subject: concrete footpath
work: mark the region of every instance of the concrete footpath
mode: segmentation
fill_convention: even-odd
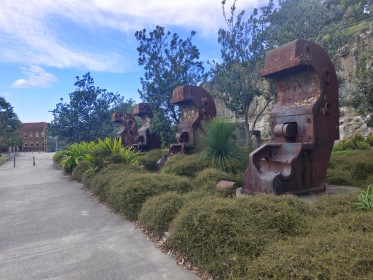
[[[177,265],[175,259],[159,251],[152,242],[148,241],[145,235],[132,224],[112,212],[105,206],[97,202],[96,198],[88,192],[81,189],[81,184],[71,181],[58,169],[52,164],[52,153],[22,153],[16,157],[16,168],[11,160],[0,166],[0,279],[111,279],[149,279],[153,280],[162,279],[199,279],[199,277]],[[33,155],[36,159],[33,167]]]

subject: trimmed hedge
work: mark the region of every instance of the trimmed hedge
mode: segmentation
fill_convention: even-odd
[[[194,154],[194,155],[177,154],[168,158],[164,166],[161,170],[162,173],[175,174],[175,175],[193,177],[200,171],[205,167],[201,162],[199,159],[198,155]]]
[[[207,168],[202,171],[198,173],[194,181],[193,185],[195,190],[199,190],[205,192],[210,192],[214,193],[217,192],[216,186],[221,180],[234,181],[235,181],[235,175],[224,172],[214,168]],[[219,192],[224,196],[226,196],[226,194],[223,190]]]
[[[179,214],[172,222],[170,226],[170,235],[167,241],[169,246],[186,255],[202,269],[207,271],[216,279],[230,279],[246,275],[250,261],[258,256],[268,244],[275,242],[283,238],[294,236],[303,232],[307,223],[306,216],[311,213],[308,204],[293,196],[283,196],[279,197],[267,195],[257,195],[257,196],[232,199],[209,197],[202,198],[194,203],[188,204],[180,210]]]
[[[81,160],[73,170],[71,177],[74,181],[75,180],[79,182],[82,182],[84,174],[88,171],[91,167],[89,162],[85,160]]]
[[[181,192],[185,192],[191,189],[190,180],[174,175],[154,173],[132,173],[111,186],[109,189],[108,202],[116,211],[125,215],[129,220],[136,220],[140,211],[142,205],[148,197],[171,191]]]
[[[157,166],[157,162],[160,158],[166,154],[167,154],[167,150],[163,149],[156,149],[149,151],[140,153],[139,156],[139,161],[140,165],[144,166],[145,169],[149,171],[156,171],[158,170]]]
[[[141,209],[139,216],[139,220],[145,228],[160,236],[161,235],[168,230],[170,222],[172,221],[186,201],[187,199],[183,196],[174,192],[170,192],[152,197],[146,200]]]
[[[373,279],[373,233],[365,234],[344,231],[339,231],[336,233],[325,234],[321,233],[309,236],[280,241],[272,244],[266,248],[262,255],[252,262],[249,267],[249,273],[242,279],[331,279]]]

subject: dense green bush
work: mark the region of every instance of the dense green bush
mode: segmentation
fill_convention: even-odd
[[[133,173],[112,184],[112,185],[109,189],[108,201],[116,211],[125,215],[129,220],[136,220],[140,211],[142,205],[147,198],[163,193],[172,191],[181,192],[185,192],[191,189],[191,184],[189,179],[173,175],[154,173]]]
[[[352,207],[356,199],[356,194],[347,194],[326,195],[322,195],[313,202],[312,206],[316,211],[316,216],[326,216],[331,217],[337,215],[341,213],[348,213],[352,211]]]
[[[373,180],[373,170],[372,165],[373,152],[372,148],[367,150],[357,150],[351,151],[333,152],[329,163],[329,167],[327,171],[326,181],[328,184],[341,185],[345,185],[363,187],[369,185]]]
[[[53,156],[53,159],[54,163],[58,164],[59,166],[60,164],[60,163],[62,160],[65,153],[64,151],[60,151],[56,152]]]
[[[164,232],[168,231],[169,225],[172,220],[178,213],[180,209],[184,204],[186,200],[182,195],[174,192],[169,192],[157,196],[151,197],[145,201],[145,202],[142,206],[139,216],[139,220],[146,229],[149,230],[158,235],[162,235]]]
[[[216,189],[217,183],[218,183],[222,180],[230,181],[234,181],[236,179],[234,174],[230,174],[220,170],[213,168],[207,168],[196,174],[197,175],[193,184],[193,189],[208,192],[217,192],[217,187]],[[223,189],[220,193],[224,196],[229,193],[224,193]]]
[[[356,150],[365,150],[369,148],[369,139],[365,140],[361,133],[358,133],[348,138],[341,140],[336,144],[334,145],[333,150],[333,151],[337,151]]]
[[[261,256],[254,260],[249,267],[249,273],[242,279],[331,279],[373,279],[373,233],[366,234],[344,231],[339,231],[335,233],[324,234],[322,233],[285,240],[274,243],[267,247]]]
[[[171,174],[182,176],[194,177],[196,173],[202,170],[205,166],[201,162],[196,154],[191,155],[181,154],[177,154],[168,158],[168,159],[165,163],[164,167],[161,170],[161,172]]]
[[[284,196],[280,197],[264,195],[232,199],[205,197],[193,203],[188,204],[180,210],[179,214],[172,222],[170,226],[170,235],[167,241],[169,246],[186,255],[202,269],[213,275],[215,279],[230,279],[245,275],[251,260],[258,256],[268,244],[289,236],[295,236],[303,231],[306,224],[306,218],[309,213],[309,206],[296,197],[290,196]]]
[[[144,174],[143,170],[140,166],[124,164],[111,164],[102,170],[98,173],[94,177],[87,186],[88,190],[89,189],[100,198],[101,201],[107,201],[110,188],[114,185],[121,184],[129,176],[135,173],[140,174]]]
[[[84,174],[89,170],[91,169],[91,166],[89,162],[85,160],[82,160],[75,166],[72,172],[72,179],[78,181],[78,182],[82,182]]]
[[[139,164],[143,166],[144,166],[145,169],[149,171],[157,171],[157,162],[160,158],[166,154],[167,154],[167,150],[163,149],[156,149],[149,151],[140,153],[139,156]]]

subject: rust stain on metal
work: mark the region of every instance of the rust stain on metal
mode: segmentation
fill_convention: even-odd
[[[296,40],[271,51],[267,52],[261,76],[271,79],[275,85],[278,95],[278,101],[270,114],[270,126],[271,142],[260,147],[250,154],[248,167],[245,174],[242,192],[247,194],[261,192],[280,194],[285,193],[297,194],[325,191],[324,181],[334,141],[339,139],[339,126],[338,84],[334,67],[326,53],[319,45],[305,40]]]

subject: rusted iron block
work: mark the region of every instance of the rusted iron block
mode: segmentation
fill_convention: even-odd
[[[298,194],[312,192],[325,191],[324,181],[334,141],[339,139],[339,126],[338,84],[334,67],[326,53],[319,45],[305,40],[296,40],[266,53],[265,62],[261,75],[272,80],[277,90],[278,100],[270,114],[270,129],[271,139],[269,143],[260,147],[249,155],[249,164],[244,177],[244,185],[241,193],[254,193],[261,192],[281,194],[286,193]]]
[[[236,190],[238,187],[235,182],[222,180],[217,184],[216,188],[219,190],[226,190],[229,194],[230,197],[234,197],[236,194]]]
[[[129,146],[137,143],[137,136],[138,138],[137,129],[137,123],[135,119],[131,114],[123,112],[116,112],[112,114],[111,121],[120,125],[117,134],[117,138],[121,138],[122,140],[122,145],[125,146]]]
[[[176,135],[177,143],[171,145],[168,153],[159,162],[159,168],[162,167],[161,163],[164,163],[168,157],[176,153],[183,153],[187,150],[192,150],[196,143],[197,134],[202,130],[201,125],[201,121],[210,120],[216,116],[216,108],[214,100],[208,92],[201,87],[186,85],[185,86],[181,86],[174,89],[170,103],[178,106],[182,113],[181,118]]]
[[[137,143],[133,145],[136,149],[144,151],[160,148],[161,146],[161,140],[159,136],[155,133],[150,133],[149,126],[150,128],[150,120],[153,116],[152,108],[149,103],[139,103],[134,106],[132,115],[140,117],[142,120],[142,127],[138,129],[137,134],[138,134],[137,139]]]
[[[216,116],[216,107],[213,99],[209,93],[201,87],[185,85],[187,86],[181,86],[174,89],[170,103],[178,106],[181,111],[182,111],[181,120],[178,126],[178,130],[176,136],[178,143],[182,143],[186,146],[190,146],[195,145],[196,139],[196,135],[201,128],[200,123],[205,120],[210,120]]]

